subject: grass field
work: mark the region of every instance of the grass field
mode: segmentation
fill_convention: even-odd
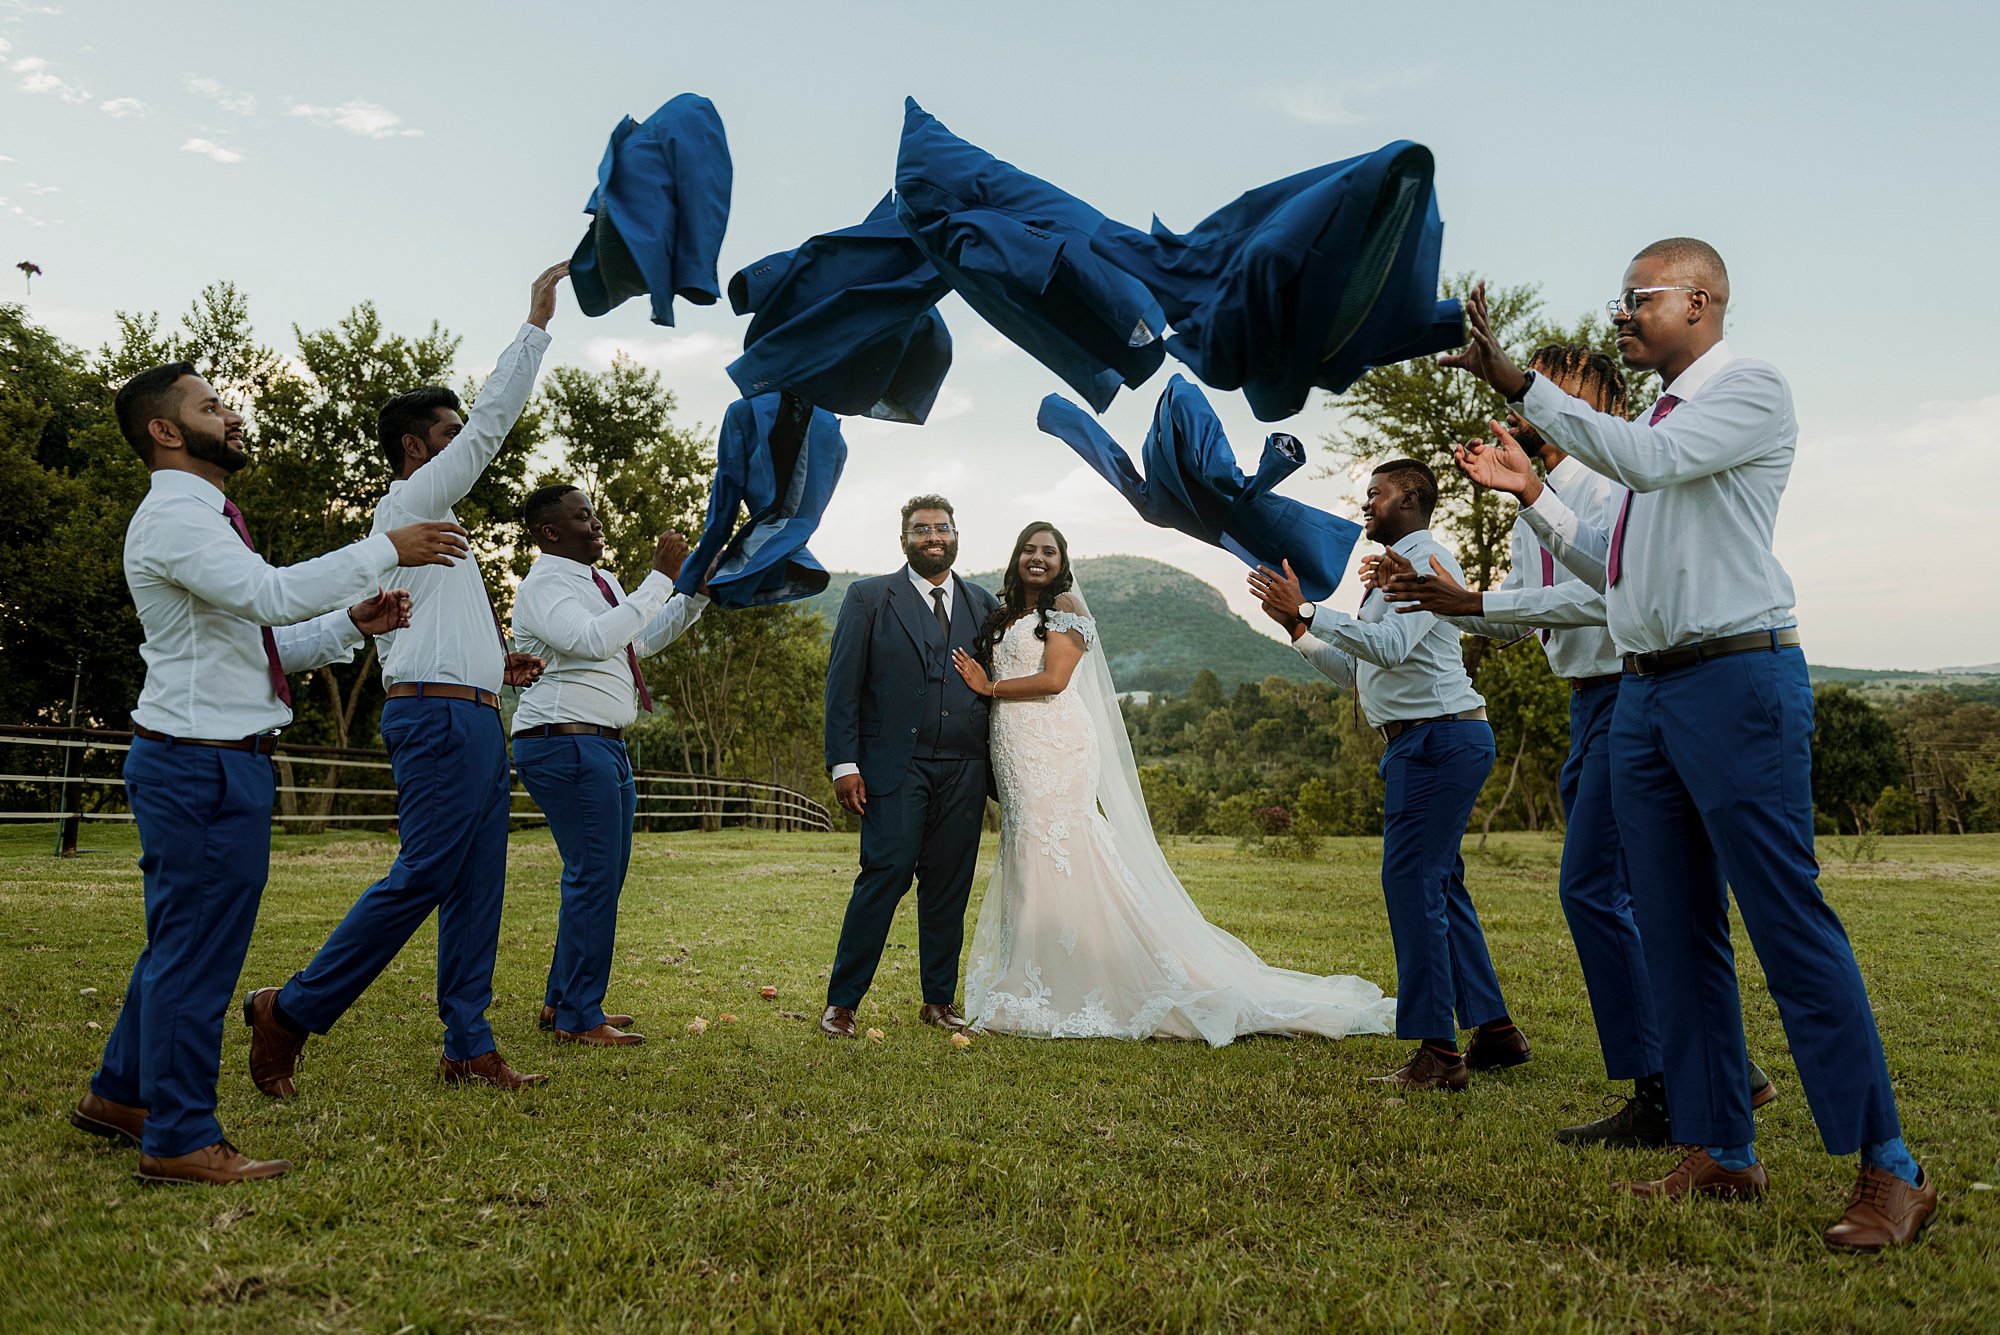
[[[0,835],[0,1331],[652,1331],[684,1328],[1070,1330],[1417,1328],[1891,1330],[2000,1328],[2000,1191],[2000,1127],[1995,950],[2000,944],[2000,837],[1888,840],[1872,851],[1828,844],[1825,889],[1847,922],[1875,999],[1912,1146],[1944,1187],[1942,1218],[1917,1247],[1873,1260],[1830,1255],[1817,1236],[1843,1205],[1853,1166],[1822,1154],[1754,960],[1742,949],[1752,1049],[1785,1090],[1759,1122],[1774,1192],[1760,1205],[1658,1205],[1621,1198],[1615,1179],[1665,1170],[1671,1154],[1564,1150],[1548,1132],[1595,1111],[1604,1083],[1577,968],[1555,897],[1556,844],[1540,836],[1502,836],[1469,873],[1515,1015],[1535,1044],[1535,1061],[1456,1096],[1389,1098],[1361,1082],[1402,1059],[1394,1040],[1246,1041],[1219,1052],[1190,1044],[981,1040],[958,1052],[919,1024],[912,904],[861,1018],[887,1032],[881,1044],[833,1045],[813,1029],[855,853],[851,836],[741,834],[641,836],[625,898],[610,1004],[638,1014],[647,1045],[610,1052],[553,1048],[532,1025],[553,935],[556,863],[546,832],[515,836],[493,1014],[503,1053],[552,1083],[516,1096],[439,1085],[428,929],[334,1032],[307,1049],[297,1102],[267,1102],[249,1084],[242,1024],[226,1033],[220,1117],[245,1150],[299,1162],[286,1180],[229,1189],[141,1188],[133,1155],[78,1134],[63,1121],[93,1067],[142,935],[132,833],[93,826],[83,842],[105,851],[58,863],[46,828]],[[1277,964],[1393,979],[1372,841],[1349,840],[1310,863],[1275,862],[1222,843],[1182,842],[1169,850],[1198,903]],[[242,987],[282,982],[392,855],[382,837],[282,837]]]

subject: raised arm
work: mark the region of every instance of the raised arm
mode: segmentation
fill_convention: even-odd
[[[219,608],[257,624],[276,627],[303,621],[375,591],[379,580],[398,565],[398,549],[387,534],[379,534],[296,565],[276,568],[246,546],[221,515],[190,496],[156,511],[139,545],[141,566]]]
[[[710,600],[703,594],[685,595],[675,591],[661,610],[645,627],[634,644],[640,657],[648,657],[660,652],[679,638],[699,619]]]
[[[651,618],[663,608],[672,590],[670,578],[656,569],[617,606],[587,602],[570,582],[562,580],[524,580],[516,599],[514,623],[517,634],[525,634],[562,653],[581,659],[601,661],[612,657],[637,640]]]
[[[1703,391],[1652,426],[1596,411],[1538,375],[1521,402],[1521,414],[1548,438],[1592,468],[1638,492],[1648,492],[1717,473],[1770,453],[1787,437],[1779,428],[1791,411],[1789,389],[1777,370],[1758,362],[1737,362],[1725,367]]]

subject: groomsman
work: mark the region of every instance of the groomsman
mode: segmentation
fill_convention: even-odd
[[[1492,333],[1482,288],[1468,301],[1473,343],[1442,361],[1469,370],[1500,391],[1543,436],[1628,488],[1609,527],[1586,522],[1545,487],[1524,513],[1559,562],[1606,590],[1607,622],[1625,669],[1611,732],[1614,792],[1641,935],[1659,1003],[1667,1092],[1675,1137],[1696,1146],[1666,1178],[1629,1184],[1638,1196],[1760,1197],[1768,1178],[1754,1151],[1749,1074],[1727,910],[1732,890],[1781,1016],[1824,1147],[1833,1154],[1861,1153],[1861,1169],[1844,1215],[1823,1234],[1830,1246],[1867,1252],[1910,1242],[1935,1214],[1938,1190],[1907,1150],[1870,1001],[1843,925],[1818,889],[1810,773],[1813,704],[1788,575],[1772,553],[1772,534],[1798,441],[1789,384],[1769,363],[1736,356],[1723,338],[1730,279],[1719,253],[1699,240],[1673,237],[1635,255],[1611,310],[1626,365],[1659,373],[1667,387],[1643,424],[1602,413],[1513,363]],[[1524,495],[1535,479],[1520,448],[1461,449],[1461,463],[1480,483]]]
[[[140,1146],[139,1178],[151,1181],[223,1183],[277,1177],[291,1168],[285,1160],[252,1160],[225,1139],[215,1113],[222,1026],[242,966],[268,870],[277,732],[292,720],[287,673],[349,659],[366,635],[408,625],[408,595],[377,583],[396,566],[448,565],[467,551],[462,531],[450,523],[409,524],[289,568],[273,568],[256,555],[244,517],[224,493],[228,477],[247,463],[240,417],[187,361],[141,371],[118,391],[114,407],[121,432],[151,473],[149,488],[127,527],[123,567],[144,632],[145,681],[133,715],[135,736],[124,767],[126,794],[140,836],[147,936],[98,1070],[70,1120],[82,1130]]]
[[[257,989],[243,1003],[251,1033],[250,1072],[258,1089],[273,1097],[295,1097],[295,1062],[309,1034],[324,1034],[349,1009],[435,909],[438,916],[437,1005],[445,1030],[440,1070],[443,1079],[512,1089],[540,1083],[547,1077],[515,1072],[499,1053],[486,1015],[501,919],[511,784],[498,692],[502,684],[526,686],[540,673],[539,660],[508,652],[476,557],[449,567],[412,573],[413,627],[379,637],[386,698],[380,726],[397,781],[400,848],[388,873],[365,891],[310,962],[283,986]],[[558,263],[534,280],[528,319],[500,357],[468,419],[461,419],[459,398],[447,387],[418,388],[391,399],[378,414],[379,447],[395,476],[373,516],[377,533],[414,520],[448,520],[499,451],[533,391],[564,265]]]
[[[586,494],[567,483],[536,489],[523,504],[523,523],[543,551],[518,589],[514,616],[517,647],[548,664],[541,678],[524,692],[513,721],[513,757],[522,782],[546,817],[563,860],[559,925],[540,1023],[560,1040],[602,1047],[642,1043],[631,1016],[603,1011],[614,942],[618,902],[629,863],[637,794],[622,732],[653,705],[638,661],[671,645],[697,620],[709,601],[704,594],[678,595],[673,587],[689,548],[680,534],[669,531],[658,538],[650,574],[628,595],[598,563],[604,552],[603,528]]]
[[[1420,1039],[1420,1047],[1400,1069],[1376,1079],[1398,1088],[1463,1090],[1472,1071],[1514,1066],[1529,1060],[1529,1045],[1509,1015],[1473,903],[1464,883],[1460,846],[1473,805],[1494,763],[1495,747],[1483,702],[1464,670],[1457,629],[1428,614],[1385,616],[1386,601],[1372,588],[1353,617],[1306,602],[1287,561],[1283,575],[1259,565],[1248,582],[1272,619],[1287,628],[1299,653],[1339,686],[1356,685],[1362,711],[1388,742],[1380,769],[1386,783],[1382,880],[1397,960],[1397,1037]],[[1437,561],[1456,576],[1460,567],[1427,527],[1438,497],[1435,475],[1418,460],[1395,460],[1379,466],[1371,477],[1363,509],[1365,535],[1414,562]],[[1460,1026],[1476,1031],[1462,1055],[1456,1038]]]

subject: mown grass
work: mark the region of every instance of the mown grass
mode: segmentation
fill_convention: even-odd
[[[1470,873],[1514,1012],[1535,1044],[1535,1060],[1456,1097],[1388,1098],[1361,1081],[1401,1060],[1394,1040],[1248,1041],[1217,1052],[1191,1044],[980,1040],[961,1053],[918,1024],[914,923],[907,910],[862,1018],[887,1040],[850,1046],[820,1040],[813,1026],[853,864],[853,837],[750,834],[641,836],[627,890],[611,1002],[638,1015],[649,1044],[609,1053],[553,1048],[532,1026],[554,928],[555,856],[545,832],[516,835],[493,1013],[504,1053],[553,1082],[513,1097],[437,1084],[432,933],[423,932],[335,1032],[309,1048],[296,1103],[264,1101],[248,1083],[241,1024],[227,1033],[220,1116],[245,1149],[300,1162],[285,1181],[224,1190],[141,1188],[132,1156],[75,1133],[63,1120],[92,1068],[142,934],[132,834],[94,826],[84,841],[104,852],[58,863],[46,830],[0,832],[0,1331],[864,1329],[1091,1330],[1418,1328],[1893,1330],[2000,1328],[2000,1192],[2000,1116],[1994,954],[2000,939],[2000,837],[1888,840],[1877,850],[1827,850],[1826,892],[1846,918],[1875,997],[1912,1144],[1945,1188],[1943,1217],[1918,1247],[1874,1260],[1829,1255],[1817,1234],[1841,1209],[1853,1169],[1821,1153],[1773,1011],[1745,946],[1745,995],[1754,1051],[1786,1091],[1759,1123],[1775,1190],[1763,1204],[1659,1206],[1621,1198],[1615,1180],[1665,1169],[1671,1156],[1558,1148],[1550,1128],[1590,1113],[1606,1087],[1554,886],[1556,844],[1537,835],[1499,837]],[[1276,963],[1393,979],[1372,841],[1347,840],[1300,864],[1192,840],[1169,849],[1198,902]],[[281,837],[243,987],[277,982],[299,966],[392,851],[378,836]]]

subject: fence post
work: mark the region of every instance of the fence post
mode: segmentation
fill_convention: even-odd
[[[82,747],[77,745],[65,745],[61,748],[63,757],[61,781],[58,785],[58,842],[56,857],[72,857],[77,855],[80,829],[80,800],[77,812],[69,812],[68,798],[75,770],[81,757]],[[79,706],[83,656],[79,650],[75,658],[72,695],[68,720],[69,737],[65,740],[72,743],[82,741],[76,734],[77,711]]]

